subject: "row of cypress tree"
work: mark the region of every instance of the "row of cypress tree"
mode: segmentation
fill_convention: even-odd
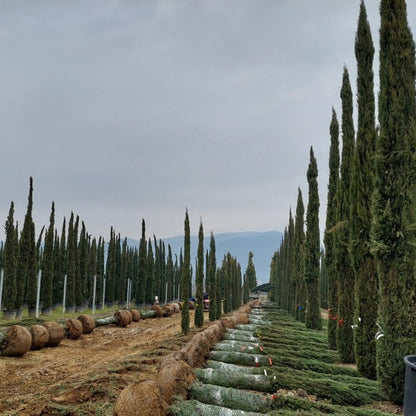
[[[361,2],[355,42],[355,53],[357,64],[357,95],[358,121],[355,133],[353,117],[353,97],[348,70],[344,67],[340,95],[342,106],[341,128],[342,140],[340,144],[340,128],[334,108],[330,125],[329,182],[324,240],[325,252],[322,257],[320,287],[327,292],[320,295],[321,305],[328,305],[328,347],[338,350],[343,361],[347,363],[356,363],[361,374],[372,379],[378,379],[383,393],[391,400],[399,403],[403,400],[404,384],[404,355],[416,353],[416,305],[415,294],[416,274],[416,135],[415,46],[407,20],[406,2],[402,0],[382,0],[380,6],[381,23],[380,28],[378,118],[380,124],[377,128],[373,69],[374,47],[364,1]],[[299,200],[294,222],[291,213],[281,246],[272,259],[271,280],[277,282],[273,295],[280,304],[306,321],[311,302],[308,285],[311,275],[315,276],[319,249],[311,244],[307,237],[310,224],[308,216],[306,237],[303,236],[302,204]]]
[[[97,239],[88,234],[85,224],[72,211],[68,224],[64,218],[60,237],[55,226],[55,206],[52,202],[49,226],[35,239],[35,227],[32,219],[33,199],[33,179],[30,178],[28,205],[24,225],[19,237],[18,225],[14,218],[14,202],[11,203],[5,227],[6,239],[0,250],[1,265],[4,271],[3,309],[7,311],[28,307],[32,312],[36,305],[37,277],[41,269],[41,290],[40,299],[43,307],[48,308],[63,302],[64,284],[66,280],[66,307],[81,307],[93,304],[94,275],[95,276],[96,304],[100,305],[105,294],[105,301],[110,303],[126,301],[127,287],[130,283],[131,300],[139,305],[152,303],[157,295],[162,303],[182,298],[185,309],[189,307],[189,298],[193,295],[192,272],[190,253],[189,217],[186,211],[184,252],[174,258],[170,244],[167,250],[162,240],[146,238],[145,220],[142,220],[142,232],[139,247],[129,247],[127,238],[122,239],[111,226],[108,244],[101,238]],[[248,265],[243,285],[241,267],[229,252],[218,269],[215,254],[215,239],[212,232],[210,247],[206,254],[206,267],[204,268],[203,226],[201,221],[199,232],[198,256],[196,260],[195,286],[196,309],[195,320],[196,326],[202,326],[204,318],[203,307],[204,292],[209,292],[211,304],[210,319],[218,319],[221,314],[221,304],[225,313],[240,306],[243,294],[257,285],[256,281],[253,254],[249,253]],[[189,323],[184,322],[183,327],[187,330]]]
[[[211,231],[209,250],[206,251],[205,260],[206,264],[205,271],[205,289],[209,295],[209,320],[213,321],[219,319],[223,313],[228,313],[239,308],[243,302],[248,302],[249,291],[257,286],[256,274],[252,252],[249,252],[248,265],[243,277],[241,267],[236,258],[228,252],[223,258],[221,266],[217,266],[215,239]],[[184,259],[181,271],[181,289],[182,317],[181,324],[182,332],[187,333],[190,328],[189,299],[189,293],[186,289],[191,285],[190,248],[191,244],[190,235],[190,228],[188,211],[186,210],[184,225]],[[199,227],[195,283],[196,288],[195,301],[195,323],[196,327],[202,327],[204,322],[204,235],[202,220]]]
[[[289,224],[285,229],[279,250],[274,253],[271,263],[270,282],[274,290],[269,294],[271,300],[276,302],[299,320],[305,322],[306,327],[316,329],[322,329],[322,323],[320,305],[320,246],[319,223],[319,199],[317,178],[318,174],[317,164],[312,147],[310,153],[310,160],[307,172],[307,176],[309,188],[306,221],[307,226],[305,231],[305,209],[301,190],[298,188],[298,194],[295,219],[293,219],[292,212],[289,212]]]

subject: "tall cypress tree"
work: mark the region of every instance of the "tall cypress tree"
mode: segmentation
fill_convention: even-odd
[[[210,248],[208,258],[208,276],[209,284],[209,321],[215,321],[217,314],[217,303],[221,301],[217,297],[217,291],[216,270],[217,266],[216,265],[216,253],[215,240],[213,232],[211,232],[210,241]]]
[[[66,304],[67,306],[71,307],[75,307],[75,289],[76,267],[76,237],[74,237],[75,232],[74,229],[74,215],[72,211],[71,214],[68,226],[67,243],[67,255],[66,259],[67,271]]]
[[[190,328],[189,298],[189,283],[191,279],[190,264],[190,229],[188,211],[186,210],[184,225],[184,259],[181,278],[181,300],[183,305],[181,313],[181,328],[183,333],[188,333]]]
[[[42,294],[43,306],[47,308],[51,307],[53,303],[53,288],[54,266],[54,244],[55,222],[55,211],[54,202],[52,202],[51,212],[49,222],[49,226],[46,232],[45,236],[45,240],[43,256],[42,267]]]
[[[307,290],[307,306],[305,318],[305,324],[307,328],[318,329],[322,329],[322,322],[319,304],[320,250],[319,223],[319,198],[317,176],[318,178],[318,171],[317,164],[312,147],[310,148],[310,161],[307,173],[307,177],[309,188],[309,194],[306,218],[307,225],[305,243],[305,279]]]
[[[145,233],[145,222],[142,218],[142,230],[139,248],[139,257],[138,272],[135,297],[138,304],[141,304],[145,302],[145,295],[147,259],[147,243]]]
[[[294,255],[294,269],[295,291],[296,315],[296,319],[305,322],[306,291],[306,287],[304,278],[305,268],[305,242],[304,219],[304,205],[301,191],[299,187],[298,194],[295,218]]]
[[[78,271],[76,281],[76,305],[80,307],[84,305],[85,299],[85,288],[87,277],[88,253],[88,237],[85,225],[82,220],[80,236],[77,250],[78,256]]]
[[[149,237],[148,245],[147,254],[148,255],[147,260],[146,279],[145,294],[145,302],[149,304],[153,303],[155,295],[155,259],[153,254],[152,241]]]
[[[196,327],[202,327],[204,323],[203,285],[204,279],[204,237],[202,221],[201,220],[200,224],[198,236],[198,249],[197,254],[196,277],[196,303],[195,314],[194,319]]]
[[[168,254],[166,268],[167,290],[167,298],[166,302],[171,302],[174,298],[174,267],[173,263],[172,250],[170,244],[168,244]]]
[[[416,179],[415,154],[416,147],[415,126],[416,105],[415,100],[415,46],[407,21],[406,4],[404,0],[382,0],[380,7],[381,20],[380,35],[380,76],[379,113],[380,131],[376,145],[375,170],[375,186],[372,209],[373,214],[372,231],[373,251],[378,263],[379,291],[379,323],[383,329],[384,337],[379,340],[377,346],[377,376],[383,391],[391,401],[402,402],[404,387],[404,371],[403,356],[414,352],[416,336],[416,305],[414,292],[415,278],[415,256],[416,236],[415,232],[416,218]]]
[[[248,286],[249,292],[257,286],[257,280],[255,267],[253,259],[254,255],[253,252],[250,251],[248,255],[248,261],[246,271],[245,273],[246,275]]]
[[[376,323],[377,319],[378,293],[377,273],[375,260],[370,251],[371,209],[371,196],[373,189],[374,167],[373,163],[376,139],[374,86],[372,65],[374,53],[374,49],[365,6],[362,0],[355,43],[355,53],[357,61],[357,85],[358,119],[357,137],[352,170],[350,228],[350,255],[355,274],[355,321],[356,327],[354,337],[355,355],[358,371],[363,375],[372,379],[376,379],[376,345],[375,336],[377,329]]]
[[[19,255],[20,270],[22,274],[20,276],[26,283],[26,299],[29,309],[32,309],[32,314],[36,305],[37,283],[37,273],[38,269],[36,252],[35,227],[32,217],[33,201],[33,180],[30,176],[30,183],[27,209],[24,221],[19,247],[20,254]]]
[[[340,94],[342,102],[342,150],[340,174],[340,179],[338,183],[337,196],[337,229],[336,233],[337,243],[336,253],[338,278],[339,284],[337,340],[337,345],[342,361],[346,363],[351,363],[355,361],[353,333],[352,325],[354,324],[354,291],[350,289],[353,288],[355,283],[355,276],[351,263],[348,249],[349,247],[350,229],[351,193],[352,165],[355,145],[354,140],[353,111],[353,105],[352,92],[348,72],[346,67],[344,67],[343,80]]]
[[[3,285],[3,307],[7,310],[12,310],[16,308],[16,298],[17,290],[16,286],[17,260],[18,249],[14,221],[14,204],[12,200],[10,207],[8,216],[6,221],[5,228],[6,238],[4,246],[3,257],[4,278]]]
[[[327,199],[326,224],[324,238],[326,271],[328,278],[328,346],[332,349],[337,349],[337,335],[336,337],[338,302],[338,289],[339,285],[336,258],[336,244],[334,228],[337,222],[337,191],[339,179],[340,160],[339,149],[339,125],[336,113],[333,107],[332,112],[332,117],[329,130],[330,134],[329,169],[329,177]]]

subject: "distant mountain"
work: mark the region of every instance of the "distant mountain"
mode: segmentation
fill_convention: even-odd
[[[214,234],[216,249],[217,265],[220,266],[224,256],[229,252],[240,263],[243,274],[247,267],[249,251],[252,251],[254,255],[253,260],[255,267],[258,284],[269,282],[270,265],[273,254],[279,248],[283,233],[276,231],[269,231],[267,232],[241,232]],[[183,248],[184,236],[178,236],[176,237],[163,239],[167,248],[170,244],[173,254],[179,255],[181,248]],[[191,262],[195,271],[195,260],[197,256],[198,236],[191,236]],[[210,235],[204,237],[204,252],[209,249]],[[137,240],[128,239],[128,245],[138,247],[139,243]]]

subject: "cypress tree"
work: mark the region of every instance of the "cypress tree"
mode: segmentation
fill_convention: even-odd
[[[217,303],[221,301],[217,297],[217,293],[216,270],[217,266],[216,265],[216,252],[215,241],[213,232],[211,232],[210,241],[210,247],[208,259],[208,269],[209,291],[209,320],[213,322],[216,318],[217,312]]]
[[[66,256],[67,271],[66,305],[71,307],[75,307],[75,288],[76,266],[76,246],[75,248],[76,237],[74,237],[74,215],[72,211],[71,214],[68,226],[67,245],[67,258]]]
[[[116,259],[116,240],[115,231],[111,225],[110,230],[110,239],[108,244],[107,253],[106,265],[105,272],[106,277],[105,296],[106,301],[110,302],[110,303],[114,302],[115,298],[115,281]]]
[[[296,319],[304,323],[305,319],[306,293],[306,288],[304,276],[305,270],[305,242],[304,219],[304,204],[301,190],[298,187],[298,193],[295,219],[294,252],[294,274],[295,286],[294,293],[295,291],[296,314]]]
[[[54,269],[56,276],[54,281],[53,290],[53,294],[54,304],[58,304],[63,302],[64,277],[67,273],[67,251],[66,226],[66,219],[64,216],[61,233],[61,237],[56,236],[56,240],[60,242],[55,244],[56,251],[55,254],[55,264]]]
[[[105,242],[104,238],[100,236],[98,241],[97,254],[97,292],[96,296],[97,300],[97,303],[101,303],[102,301],[104,286],[104,279],[105,273],[104,269],[105,267]]]
[[[94,276],[96,279],[96,292],[95,305],[99,299],[97,295],[97,289],[99,280],[97,274],[97,270],[98,250],[96,238],[93,238],[91,243],[89,252],[88,269],[88,274],[90,283],[89,286],[88,297],[88,301],[89,305],[93,305],[94,283]]]
[[[339,285],[336,258],[336,244],[334,227],[336,226],[337,221],[336,217],[337,213],[337,191],[339,179],[340,160],[339,149],[339,125],[336,113],[332,108],[332,117],[329,130],[330,134],[329,169],[329,177],[327,199],[326,226],[324,236],[326,273],[328,277],[328,346],[332,349],[337,349],[337,339],[336,335],[338,303],[338,289]]]
[[[190,328],[189,298],[189,283],[191,279],[190,270],[190,229],[188,211],[186,210],[184,225],[184,260],[182,269],[181,280],[181,301],[183,305],[181,313],[181,329],[184,334],[188,333]]]
[[[75,301],[77,306],[83,306],[85,301],[85,282],[87,279],[88,252],[88,243],[87,241],[88,237],[85,225],[82,220],[80,236],[77,250],[78,256],[78,271],[76,281],[76,299]]]
[[[257,280],[255,266],[253,261],[254,253],[250,251],[248,255],[248,262],[245,274],[247,279],[249,292],[257,286]]]
[[[328,280],[326,271],[325,258],[325,254],[324,250],[321,250],[320,262],[321,266],[320,283],[320,307],[324,309],[328,309],[328,301],[327,297],[328,289]]]
[[[307,227],[305,241],[305,279],[307,290],[307,306],[305,318],[306,328],[317,329],[322,329],[322,322],[319,304],[319,284],[320,266],[319,262],[320,252],[319,223],[319,203],[318,184],[317,180],[318,174],[318,170],[312,147],[310,148],[310,161],[307,173],[307,177],[309,188],[309,195],[306,218]]]
[[[128,262],[129,256],[127,242],[127,238],[124,238],[122,243],[121,254],[120,274],[119,289],[119,294],[118,299],[123,302],[125,298],[127,301],[126,297],[127,291],[128,267]]]
[[[225,315],[231,311],[231,256],[229,252],[224,257],[222,266],[220,272],[220,281],[223,282],[223,294],[221,298],[223,299],[223,308]]]
[[[139,305],[145,302],[145,294],[147,259],[147,242],[145,234],[145,222],[142,218],[142,230],[140,242],[139,247],[139,257],[138,272],[136,290],[136,301]]]
[[[19,271],[20,277],[25,283],[25,296],[28,307],[33,311],[36,305],[37,283],[37,272],[38,270],[37,263],[35,233],[35,226],[32,218],[33,200],[33,180],[31,176],[29,189],[28,204],[21,236],[19,246]]]
[[[338,183],[337,196],[337,229],[336,233],[337,243],[336,255],[339,286],[337,340],[337,347],[343,362],[347,363],[351,363],[355,362],[353,331],[352,326],[354,323],[354,291],[350,288],[353,288],[355,283],[355,275],[351,264],[349,252],[350,234],[351,188],[352,171],[354,150],[353,102],[348,70],[344,67],[342,88],[340,93],[342,102],[342,150],[340,174],[340,179]]]
[[[8,216],[5,225],[5,229],[6,237],[3,252],[3,266],[4,272],[3,289],[3,305],[4,309],[9,311],[17,308],[16,304],[17,286],[16,288],[17,258],[18,249],[14,221],[14,204],[12,200],[10,207]]]
[[[54,262],[53,269],[54,273],[52,283],[52,301],[53,305],[57,305],[62,299],[63,289],[62,278],[61,280],[62,271],[60,259],[60,239],[57,231],[55,228],[54,239],[53,262]]]
[[[415,74],[415,46],[407,21],[406,4],[404,0],[382,0],[380,8],[381,19],[380,36],[380,71],[379,116],[380,130],[376,146],[375,169],[375,186],[372,209],[373,217],[371,234],[373,243],[372,249],[378,264],[379,290],[379,310],[378,319],[384,335],[377,343],[377,376],[383,392],[394,402],[401,402],[403,398],[404,384],[404,371],[403,356],[414,353],[416,336],[416,303],[414,297],[415,271],[415,254],[416,194],[415,185],[416,179],[415,156],[416,143],[415,130]]]
[[[171,302],[174,298],[174,294],[173,290],[174,286],[174,269],[172,251],[170,244],[168,244],[168,254],[166,268],[167,290],[167,297],[166,302]]]
[[[370,251],[371,209],[371,195],[373,191],[374,173],[373,163],[376,139],[375,118],[374,78],[372,67],[374,52],[374,48],[364,3],[362,0],[355,43],[355,53],[357,61],[357,86],[358,118],[357,137],[352,170],[350,228],[350,256],[355,274],[355,323],[356,327],[354,337],[355,355],[358,371],[364,376],[376,380],[376,345],[375,336],[377,329],[376,323],[377,319],[378,293],[377,273],[375,260]]]
[[[53,303],[53,288],[54,266],[54,244],[55,222],[55,211],[54,202],[52,202],[51,212],[49,222],[49,226],[46,232],[42,265],[42,294],[43,306],[47,308],[51,307]]]
[[[152,241],[149,237],[148,245],[147,254],[148,255],[147,260],[146,281],[145,292],[145,302],[148,304],[152,304],[155,298],[155,261],[153,253],[152,245]]]
[[[204,279],[204,237],[202,221],[200,223],[198,238],[197,260],[196,269],[196,303],[195,314],[194,319],[196,327],[202,327],[204,323],[203,285]]]

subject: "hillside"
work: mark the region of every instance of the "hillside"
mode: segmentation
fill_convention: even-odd
[[[269,231],[267,232],[240,232],[215,234],[217,265],[220,265],[224,256],[229,252],[232,256],[236,257],[242,268],[243,274],[247,266],[249,251],[252,251],[254,255],[253,259],[256,270],[258,284],[269,282],[270,264],[273,254],[279,247],[282,236],[282,233],[277,231]],[[184,236],[175,237],[163,239],[166,246],[170,245],[173,253],[179,255],[180,251],[183,246]],[[198,236],[191,236],[191,259],[193,266],[197,255]],[[210,235],[204,237],[204,252],[209,248]],[[129,239],[128,244],[132,246],[138,246],[139,242],[136,240]]]

